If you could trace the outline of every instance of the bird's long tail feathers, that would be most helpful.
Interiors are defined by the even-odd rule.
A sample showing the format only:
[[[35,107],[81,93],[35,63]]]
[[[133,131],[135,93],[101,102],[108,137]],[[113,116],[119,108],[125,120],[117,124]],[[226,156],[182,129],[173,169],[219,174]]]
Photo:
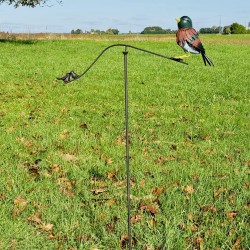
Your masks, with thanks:
[[[205,66],[208,62],[209,66],[214,66],[214,64],[213,63],[205,53],[202,53],[202,56]]]

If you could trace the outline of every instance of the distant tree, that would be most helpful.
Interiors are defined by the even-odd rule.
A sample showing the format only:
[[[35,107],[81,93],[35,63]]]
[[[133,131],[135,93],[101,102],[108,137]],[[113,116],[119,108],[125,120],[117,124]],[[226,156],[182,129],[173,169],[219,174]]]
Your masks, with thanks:
[[[225,26],[223,30],[223,34],[227,34],[225,35],[231,34],[231,26]]]
[[[9,4],[10,5],[14,5],[15,9],[16,8],[20,6],[25,6],[34,8],[35,7],[38,5],[44,5],[50,0],[0,0],[0,4],[3,3]],[[55,0],[56,2],[60,3],[63,1],[59,0]]]
[[[218,26],[219,27],[215,26],[210,27],[212,28],[201,28],[199,31],[199,33],[204,34],[216,34],[220,33],[220,32],[222,29],[222,27]]]
[[[166,34],[174,34],[178,31],[175,30],[167,29],[165,30]]]
[[[234,34],[243,34],[247,33],[245,26],[242,25],[237,23],[234,23],[232,24],[230,30],[231,28],[231,33]]]
[[[107,30],[106,33],[106,34],[110,34],[117,35],[119,34],[119,30],[117,29],[111,29],[111,28]]]
[[[82,34],[84,32],[80,29],[75,29],[77,30],[73,30],[72,29],[71,34]]]
[[[148,27],[144,28],[144,30],[140,33],[143,34],[169,34],[174,33],[176,32],[169,29],[166,29],[166,30],[158,26],[151,26],[153,27]]]
[[[89,33],[94,34],[103,34],[107,33],[104,31],[98,30],[100,29],[94,30],[96,29],[91,29]]]
[[[160,28],[162,27],[156,26],[151,26],[153,27],[148,27],[144,28],[144,30],[140,33],[143,34],[163,34],[165,33],[164,29]]]
[[[119,34],[119,30],[117,29],[112,29],[112,31],[114,35],[118,35]]]

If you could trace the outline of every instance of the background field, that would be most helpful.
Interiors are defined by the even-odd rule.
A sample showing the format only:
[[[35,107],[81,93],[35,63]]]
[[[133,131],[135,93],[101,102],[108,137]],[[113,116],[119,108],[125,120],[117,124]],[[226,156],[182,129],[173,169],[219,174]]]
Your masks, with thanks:
[[[82,40],[1,40],[0,109],[0,249],[121,249],[126,247],[126,193],[125,172],[123,66],[123,48],[114,48],[108,51],[87,74],[76,82],[66,85],[54,79],[71,70],[81,73],[105,47],[118,41],[171,56],[181,55],[183,51],[176,45],[174,36],[128,37],[104,36],[95,40],[92,36]],[[128,56],[130,128],[132,227],[134,249],[250,249],[249,222],[250,200],[249,196],[250,140],[250,84],[250,36],[201,36],[208,55],[214,61],[215,67],[205,67],[200,55],[188,58],[189,66],[180,64],[130,49]]]

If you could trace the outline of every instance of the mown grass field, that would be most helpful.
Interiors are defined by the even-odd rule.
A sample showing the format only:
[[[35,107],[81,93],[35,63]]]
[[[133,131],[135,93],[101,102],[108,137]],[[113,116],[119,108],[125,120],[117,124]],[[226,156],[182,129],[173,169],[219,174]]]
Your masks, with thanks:
[[[0,249],[125,249],[127,227],[125,151],[123,56],[121,48],[113,48],[105,53],[97,63],[84,77],[73,83],[66,85],[54,79],[71,70],[81,73],[105,47],[118,42],[119,37],[112,38],[77,40],[1,41],[0,102]],[[205,67],[200,55],[188,58],[188,66],[129,49],[128,58],[130,146],[131,190],[133,249],[153,250],[160,249],[250,249],[249,219],[250,205],[249,179],[250,157],[250,59],[250,36],[201,36],[207,54],[213,61],[216,67]],[[157,39],[122,38],[122,42],[170,56],[182,55],[182,51],[175,43],[174,36],[161,37]]]

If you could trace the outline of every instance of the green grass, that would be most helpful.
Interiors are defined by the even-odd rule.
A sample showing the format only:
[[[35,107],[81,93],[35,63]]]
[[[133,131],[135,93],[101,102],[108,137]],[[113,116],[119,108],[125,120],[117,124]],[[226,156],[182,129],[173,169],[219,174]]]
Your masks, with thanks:
[[[71,70],[81,73],[105,47],[119,41],[92,40],[11,41],[1,42],[0,97],[0,184],[0,249],[124,249],[124,241],[120,239],[127,233],[125,170],[123,64],[123,48],[113,48],[105,53],[97,63],[84,77],[73,83],[64,85],[54,79]],[[216,67],[204,67],[201,56],[191,56],[188,66],[129,49],[128,56],[130,148],[131,185],[134,249],[249,249],[249,218],[250,116],[250,94],[249,37],[233,37],[204,36],[204,45],[208,55],[213,61]],[[130,41],[125,43],[171,56],[183,54],[174,41]]]

